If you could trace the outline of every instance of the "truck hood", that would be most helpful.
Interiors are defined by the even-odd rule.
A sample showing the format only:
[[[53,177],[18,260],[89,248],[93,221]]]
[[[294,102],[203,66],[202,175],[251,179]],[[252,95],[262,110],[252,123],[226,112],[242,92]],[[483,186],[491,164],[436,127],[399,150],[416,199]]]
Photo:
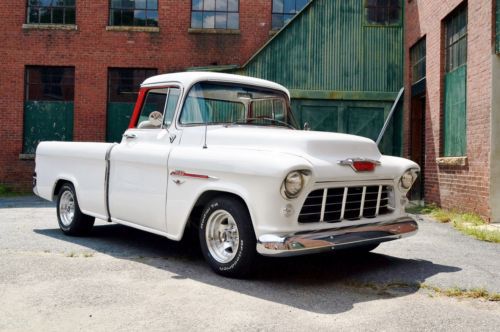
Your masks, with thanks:
[[[373,140],[363,137],[345,134],[325,132],[293,130],[271,127],[257,127],[236,126],[232,127],[219,127],[209,129],[207,136],[208,149],[216,146],[227,149],[248,149],[292,154],[306,159],[311,165],[316,181],[340,181],[347,180],[352,181],[354,176],[355,180],[393,179],[398,177],[409,168],[419,168],[416,164],[411,161],[402,158],[382,156],[377,146]],[[340,165],[339,161],[349,158],[365,158],[380,161],[381,165],[376,167],[375,171],[357,173],[349,166]]]
[[[306,158],[310,157],[324,159],[336,158],[336,160],[355,157],[363,157],[376,160],[380,159],[381,155],[376,145],[372,140],[363,137],[345,134],[325,132],[292,130],[271,127],[267,128],[259,127],[254,128],[245,126],[236,126],[238,127],[220,128],[208,131],[207,140],[209,145],[231,146],[259,150],[272,151],[295,154]]]

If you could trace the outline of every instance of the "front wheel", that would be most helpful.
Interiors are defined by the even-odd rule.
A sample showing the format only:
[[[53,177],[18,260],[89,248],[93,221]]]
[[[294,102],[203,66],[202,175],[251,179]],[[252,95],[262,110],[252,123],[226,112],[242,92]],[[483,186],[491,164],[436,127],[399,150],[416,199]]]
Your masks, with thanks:
[[[241,201],[231,197],[219,197],[214,199],[204,208],[201,219],[199,231],[199,236],[201,248],[204,256],[208,263],[215,272],[224,276],[237,278],[248,276],[252,270],[256,255],[256,240],[250,216],[246,207]]]
[[[59,226],[60,228],[65,234],[78,236],[88,234],[94,225],[95,218],[82,213],[79,207],[74,187],[71,183],[66,183],[60,189],[57,202],[57,214]]]

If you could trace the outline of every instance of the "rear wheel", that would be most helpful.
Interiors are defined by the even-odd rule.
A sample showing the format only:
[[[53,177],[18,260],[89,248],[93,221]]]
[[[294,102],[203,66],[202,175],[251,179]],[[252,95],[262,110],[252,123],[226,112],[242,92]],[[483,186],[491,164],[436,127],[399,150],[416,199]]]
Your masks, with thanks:
[[[235,278],[248,276],[252,270],[256,257],[256,240],[250,216],[246,207],[241,201],[231,197],[219,197],[212,200],[204,209],[201,218],[199,233],[200,244],[204,256],[207,262],[216,273],[229,277],[235,277]]]
[[[92,228],[95,220],[95,218],[84,214],[80,210],[74,187],[71,183],[66,183],[60,189],[57,201],[57,214],[59,226],[60,228],[65,234],[78,236],[88,234]]]

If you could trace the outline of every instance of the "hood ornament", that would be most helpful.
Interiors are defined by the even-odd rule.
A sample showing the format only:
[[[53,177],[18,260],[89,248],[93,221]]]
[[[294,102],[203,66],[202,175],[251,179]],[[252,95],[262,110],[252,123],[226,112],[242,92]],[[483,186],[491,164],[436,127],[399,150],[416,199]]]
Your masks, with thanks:
[[[370,159],[364,158],[349,158],[347,159],[338,161],[338,165],[339,164],[343,166],[349,166],[356,172],[365,172],[374,171],[376,166],[377,166],[381,165],[381,162],[377,160]]]

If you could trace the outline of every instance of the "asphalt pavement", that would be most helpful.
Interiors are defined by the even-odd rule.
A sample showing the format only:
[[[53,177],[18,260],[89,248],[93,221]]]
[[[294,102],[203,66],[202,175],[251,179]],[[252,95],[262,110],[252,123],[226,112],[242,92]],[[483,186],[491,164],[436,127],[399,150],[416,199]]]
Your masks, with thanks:
[[[362,256],[338,253],[281,259],[263,258],[254,278],[247,280],[228,279],[214,274],[204,262],[198,247],[191,241],[176,242],[131,228],[99,221],[89,237],[67,237],[58,230],[54,204],[31,197],[0,199],[0,330],[11,331],[40,330],[44,331],[79,330],[161,331],[172,330],[338,330],[397,331],[415,330],[497,331],[500,324],[500,303],[478,299],[462,299],[452,298],[429,291],[428,287],[449,288],[483,288],[492,293],[500,293],[500,245],[478,241],[459,233],[450,226],[425,219],[419,220],[420,232],[413,237],[383,244],[372,253]]]

